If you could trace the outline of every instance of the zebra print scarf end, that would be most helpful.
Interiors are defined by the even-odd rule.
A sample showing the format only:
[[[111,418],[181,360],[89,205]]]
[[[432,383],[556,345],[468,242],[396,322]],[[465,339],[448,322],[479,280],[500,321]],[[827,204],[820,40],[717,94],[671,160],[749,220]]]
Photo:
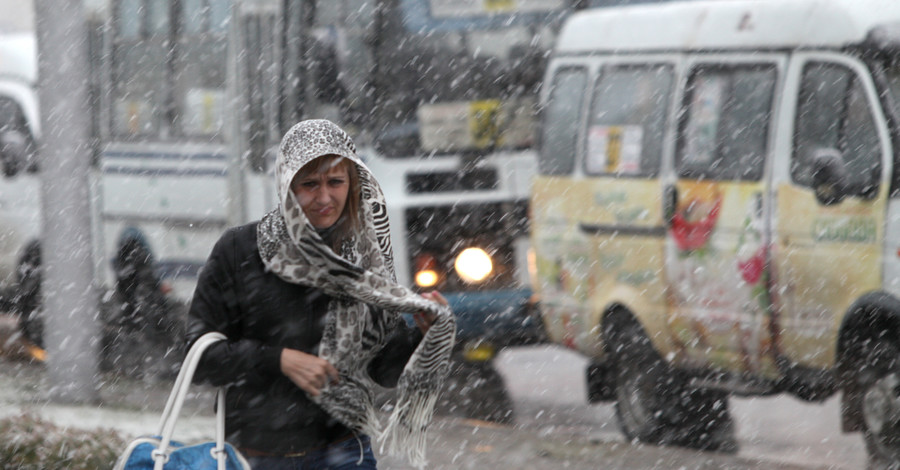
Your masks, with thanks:
[[[378,438],[381,443],[380,451],[384,453],[386,447],[388,455],[405,456],[411,465],[419,469],[424,468],[427,463],[425,454],[426,446],[426,430],[431,421],[438,396],[436,392],[427,393],[422,391],[409,391],[399,398],[385,428]]]

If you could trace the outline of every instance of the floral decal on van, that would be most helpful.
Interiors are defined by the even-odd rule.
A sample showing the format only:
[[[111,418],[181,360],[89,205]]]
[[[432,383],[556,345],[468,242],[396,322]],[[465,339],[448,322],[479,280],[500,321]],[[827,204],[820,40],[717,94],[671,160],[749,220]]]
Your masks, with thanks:
[[[671,225],[672,236],[678,248],[682,251],[695,251],[704,249],[707,245],[710,237],[714,230],[721,210],[722,197],[715,183],[697,183],[685,191],[685,196],[678,204]]]
[[[768,274],[767,267],[769,251],[762,238],[762,222],[759,217],[753,216],[754,208],[748,208],[748,215],[745,220],[736,251],[736,268],[740,274],[742,279],[752,290],[752,296],[757,302],[762,312],[768,311],[771,306],[771,300],[768,290]]]
[[[680,181],[679,186],[681,197],[672,221],[666,273],[670,288],[668,299],[670,311],[669,326],[686,354],[722,367],[753,371],[765,367],[764,352],[770,347],[764,341],[771,301],[768,289],[768,248],[764,234],[765,225],[762,217],[761,186],[756,184],[736,184],[732,182]]]
[[[763,246],[758,249],[749,258],[743,259],[738,258],[737,265],[738,269],[744,281],[752,285],[757,283],[764,273],[765,263],[765,251]]]

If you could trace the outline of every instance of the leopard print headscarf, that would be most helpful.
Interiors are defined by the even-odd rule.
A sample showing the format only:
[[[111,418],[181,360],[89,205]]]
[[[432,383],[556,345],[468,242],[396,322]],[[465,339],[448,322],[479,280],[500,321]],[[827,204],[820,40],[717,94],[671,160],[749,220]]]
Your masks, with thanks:
[[[307,120],[297,124],[288,131],[282,140],[276,163],[276,183],[280,205],[263,218],[258,227],[258,247],[265,267],[287,282],[319,288],[334,298],[329,304],[319,356],[329,361],[341,374],[339,383],[326,386],[318,397],[309,397],[333,417],[352,429],[380,439],[392,454],[405,453],[412,464],[421,467],[425,462],[425,435],[441,385],[449,370],[449,359],[455,339],[456,327],[455,318],[449,308],[426,299],[396,282],[384,196],[375,178],[358,156],[351,138],[338,126],[327,120]],[[289,185],[300,168],[317,157],[333,154],[352,160],[358,173],[360,192],[359,216],[361,229],[341,245],[340,253],[335,253],[308,221]],[[382,429],[377,416],[374,401],[375,384],[367,373],[369,364],[387,342],[392,331],[403,320],[398,312],[424,311],[434,312],[438,317],[405,366],[398,382],[397,402],[386,426]]]

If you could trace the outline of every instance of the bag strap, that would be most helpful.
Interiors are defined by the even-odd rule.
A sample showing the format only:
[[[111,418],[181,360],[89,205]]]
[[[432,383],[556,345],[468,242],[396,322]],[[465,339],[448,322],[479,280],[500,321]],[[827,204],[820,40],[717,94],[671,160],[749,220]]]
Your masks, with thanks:
[[[227,338],[220,332],[210,332],[202,336],[196,341],[187,354],[169,396],[159,423],[157,433],[160,437],[160,446],[153,452],[154,470],[162,470],[165,463],[168,459],[170,442],[174,432],[174,428],[196,369],[205,350],[213,344]],[[225,387],[220,387],[217,394],[216,425],[216,446],[212,451],[213,457],[218,460],[218,470],[224,470],[226,457],[225,448]]]

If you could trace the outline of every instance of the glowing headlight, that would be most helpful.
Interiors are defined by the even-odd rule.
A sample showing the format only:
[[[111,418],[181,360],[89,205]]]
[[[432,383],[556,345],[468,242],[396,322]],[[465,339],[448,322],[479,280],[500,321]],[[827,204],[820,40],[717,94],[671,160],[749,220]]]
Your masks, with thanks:
[[[415,281],[418,286],[425,288],[432,287],[437,284],[438,280],[438,275],[436,271],[428,269],[418,271],[415,275]]]
[[[422,253],[417,256],[415,262],[415,282],[419,287],[428,288],[435,286],[440,280],[440,275],[437,269],[437,261],[430,253]]]
[[[460,278],[464,281],[470,283],[478,283],[484,280],[491,274],[493,267],[491,257],[481,248],[470,247],[462,251],[457,257],[454,264],[455,269]]]

